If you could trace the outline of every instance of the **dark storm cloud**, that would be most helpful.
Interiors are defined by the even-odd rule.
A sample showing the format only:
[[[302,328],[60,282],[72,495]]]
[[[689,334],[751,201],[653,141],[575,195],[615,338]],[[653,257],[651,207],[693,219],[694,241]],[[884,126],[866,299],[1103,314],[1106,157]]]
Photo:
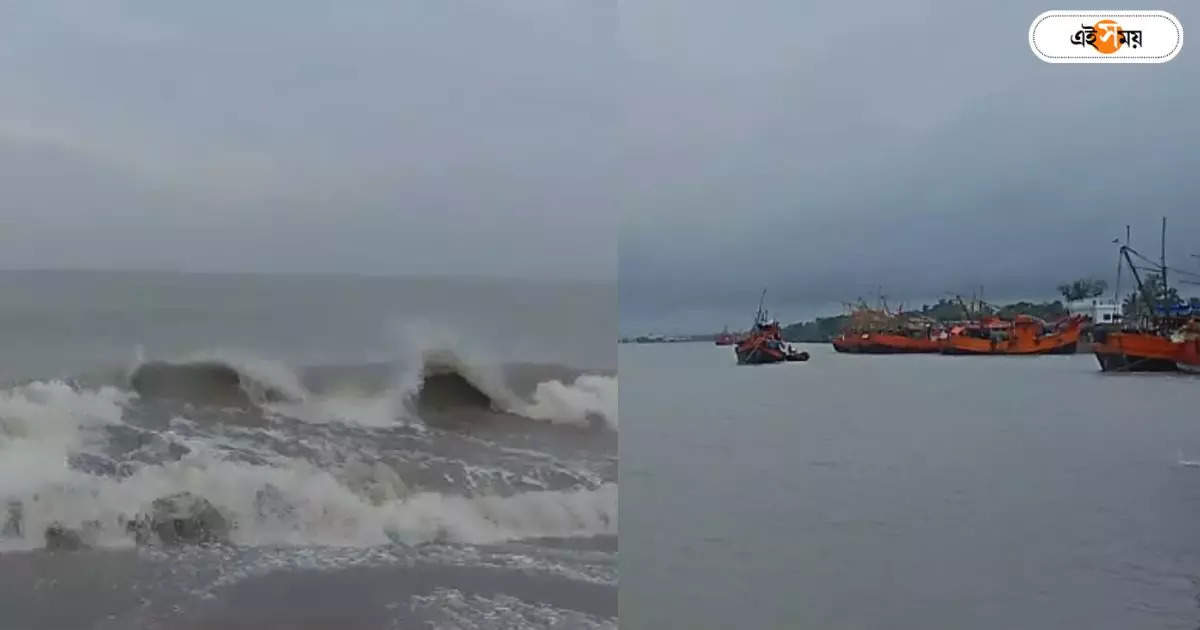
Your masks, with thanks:
[[[1168,256],[1174,264],[1200,272],[1189,253],[1200,252],[1200,212],[1197,208],[1200,122],[1192,112],[1200,87],[1199,66],[1186,47],[1174,61],[1160,66],[1054,66],[1035,59],[1026,42],[1029,23],[1050,6],[1029,2],[941,6],[880,3],[848,13],[834,3],[815,8],[789,2],[734,4],[660,1],[629,8],[622,17],[625,57],[631,87],[626,122],[631,131],[625,161],[629,191],[619,262],[622,327],[626,332],[651,328],[701,330],[748,321],[764,286],[777,314],[787,321],[838,310],[839,302],[873,296],[881,285],[893,301],[928,300],[981,285],[993,298],[1053,298],[1057,283],[1087,274],[1112,280],[1117,260],[1112,240],[1133,223],[1134,245],[1157,254],[1159,217],[1169,216]],[[1174,12],[1187,27],[1197,13],[1176,1],[1157,8]]]
[[[419,272],[611,279],[615,268],[616,204],[604,179],[614,160],[616,108],[613,86],[615,10],[604,3],[525,0],[493,2],[68,2],[6,3],[0,14],[0,267],[161,267],[205,270]]]

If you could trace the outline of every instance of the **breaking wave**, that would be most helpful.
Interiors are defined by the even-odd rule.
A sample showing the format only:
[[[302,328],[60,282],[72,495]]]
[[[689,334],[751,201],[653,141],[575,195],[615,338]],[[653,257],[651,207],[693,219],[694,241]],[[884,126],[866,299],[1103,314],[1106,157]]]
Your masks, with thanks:
[[[141,396],[149,398],[167,398],[183,400],[198,404],[225,406],[249,406],[280,402],[296,402],[305,398],[305,391],[296,378],[285,369],[273,368],[267,371],[249,366],[217,359],[201,359],[181,362],[154,361],[142,363],[135,368],[129,378],[129,386]]]
[[[140,350],[133,365],[77,380],[33,381],[0,390],[0,550],[37,548],[81,540],[89,546],[118,547],[145,543],[145,531],[158,531],[160,517],[187,531],[178,510],[193,509],[220,522],[221,540],[238,545],[313,545],[358,546],[439,543],[486,544],[525,539],[574,538],[617,534],[617,491],[612,431],[550,430],[550,426],[617,428],[617,378],[556,365],[503,363],[445,336],[426,335],[391,363],[297,367],[237,352],[214,351],[171,358],[147,359]],[[442,416],[489,423],[488,432],[438,430],[431,420]],[[594,454],[578,455],[583,445],[601,447]]]
[[[580,374],[573,379],[557,378],[538,382],[527,397],[516,393],[505,377],[502,366],[483,364],[465,360],[452,350],[441,348],[426,351],[421,357],[415,378],[410,376],[402,386],[419,411],[448,410],[456,408],[485,409],[558,424],[618,428],[617,379],[612,375]]]
[[[514,366],[466,357],[453,349],[441,347],[422,349],[417,357],[397,365],[343,366],[339,369],[317,367],[295,370],[280,363],[227,352],[212,352],[175,360],[140,361],[127,375],[127,387],[142,398],[178,400],[200,406],[263,408],[320,422],[333,420],[383,427],[415,415],[417,419],[459,411],[493,412],[564,425],[618,427],[617,377],[597,374],[576,374],[562,366],[541,366],[543,374],[520,394],[510,382]]]

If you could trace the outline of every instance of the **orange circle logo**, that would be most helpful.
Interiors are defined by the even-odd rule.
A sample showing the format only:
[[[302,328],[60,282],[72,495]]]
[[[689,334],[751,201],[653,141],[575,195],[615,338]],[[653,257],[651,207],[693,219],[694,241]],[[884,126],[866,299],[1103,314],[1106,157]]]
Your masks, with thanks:
[[[1105,19],[1098,22],[1094,25],[1095,35],[1095,39],[1092,45],[1098,51],[1104,54],[1110,54],[1114,53],[1121,47],[1124,42],[1124,30],[1113,20]]]

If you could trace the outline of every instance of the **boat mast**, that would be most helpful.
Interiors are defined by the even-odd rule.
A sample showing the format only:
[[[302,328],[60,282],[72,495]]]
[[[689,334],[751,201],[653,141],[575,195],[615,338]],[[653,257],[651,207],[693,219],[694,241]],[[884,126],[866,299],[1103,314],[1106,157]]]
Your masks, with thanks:
[[[1114,288],[1114,304],[1119,307],[1121,303],[1120,292],[1122,261],[1122,253],[1119,252],[1117,270],[1116,280]],[[1126,224],[1126,235],[1124,247],[1128,247],[1130,244],[1130,225]],[[1113,243],[1119,242],[1119,239],[1114,239]]]
[[[764,310],[765,295],[767,290],[764,288],[761,293],[760,300],[755,318],[755,324],[765,323],[766,319],[766,313]]]
[[[1131,251],[1137,252],[1128,246],[1123,246],[1120,251],[1130,269],[1138,288],[1139,293],[1144,292],[1142,281],[1132,260],[1129,253]]]
[[[1167,268],[1165,260],[1165,245],[1166,223],[1166,219],[1165,215],[1162,219],[1162,228],[1160,246],[1160,260],[1161,274],[1164,290],[1166,292],[1167,282]]]

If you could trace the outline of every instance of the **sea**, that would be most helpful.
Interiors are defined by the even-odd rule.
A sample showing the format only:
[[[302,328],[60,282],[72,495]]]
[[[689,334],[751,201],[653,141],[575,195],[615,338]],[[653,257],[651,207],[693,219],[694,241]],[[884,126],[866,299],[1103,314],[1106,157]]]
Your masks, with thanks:
[[[806,363],[738,367],[732,349],[709,342],[620,346],[622,492],[621,628],[631,630],[657,628],[986,629],[1196,629],[1200,616],[1200,378],[1183,374],[1102,374],[1094,356],[988,357],[840,355],[824,344],[798,344],[812,356]]]
[[[0,271],[0,629],[398,628],[613,628],[617,627],[618,437],[615,287],[610,285],[449,277],[369,277],[326,275],[234,275],[155,272]]]

